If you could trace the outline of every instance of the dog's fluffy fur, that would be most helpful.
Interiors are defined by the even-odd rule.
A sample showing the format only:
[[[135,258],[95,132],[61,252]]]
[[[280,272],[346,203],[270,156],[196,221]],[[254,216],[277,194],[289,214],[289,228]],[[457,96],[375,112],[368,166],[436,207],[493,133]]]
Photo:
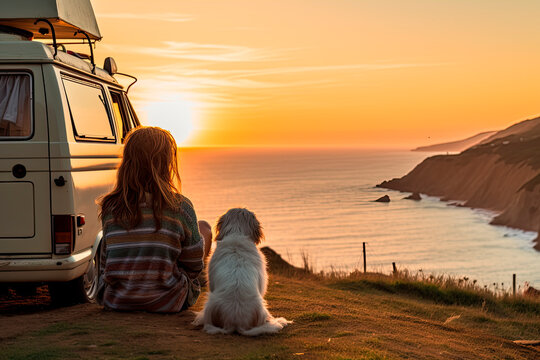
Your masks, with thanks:
[[[204,325],[204,330],[211,334],[221,333],[228,334],[236,331],[242,335],[255,336],[268,333],[276,333],[289,323],[285,318],[274,318],[267,309],[264,297],[267,286],[266,259],[257,247],[264,236],[259,222],[253,213],[246,209],[237,208],[231,209],[218,220],[216,227],[216,237],[217,245],[210,262],[208,272],[208,276],[210,291],[203,310],[197,314],[194,325]]]

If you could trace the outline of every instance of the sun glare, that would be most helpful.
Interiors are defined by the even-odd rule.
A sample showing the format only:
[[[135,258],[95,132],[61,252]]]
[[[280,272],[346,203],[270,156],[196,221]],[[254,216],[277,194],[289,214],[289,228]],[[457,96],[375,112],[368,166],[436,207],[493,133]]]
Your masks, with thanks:
[[[184,145],[194,133],[195,129],[196,113],[195,104],[190,101],[179,99],[180,100],[157,102],[150,103],[143,107],[142,111],[146,118],[144,124],[152,126],[157,126],[165,129],[171,132],[179,146]]]

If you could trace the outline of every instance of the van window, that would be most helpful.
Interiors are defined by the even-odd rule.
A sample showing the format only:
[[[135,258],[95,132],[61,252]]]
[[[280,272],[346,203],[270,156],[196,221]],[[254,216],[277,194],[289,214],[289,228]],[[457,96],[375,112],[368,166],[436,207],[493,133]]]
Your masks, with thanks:
[[[112,105],[113,111],[117,120],[119,128],[119,133],[122,134],[122,143],[124,139],[129,131],[136,126],[133,122],[130,115],[129,111],[126,105],[120,92],[111,91]]]
[[[19,138],[30,138],[32,131],[32,102],[31,79],[29,74],[25,73],[0,73],[0,140]]]
[[[136,127],[140,126],[140,122],[130,101],[126,94],[124,94],[124,97],[128,106],[131,120],[134,126],[135,127]]]
[[[115,138],[110,119],[108,113],[103,89],[99,85],[63,77],[63,82],[67,98],[74,131],[77,140],[87,140],[94,141],[98,140],[107,141],[114,141]]]

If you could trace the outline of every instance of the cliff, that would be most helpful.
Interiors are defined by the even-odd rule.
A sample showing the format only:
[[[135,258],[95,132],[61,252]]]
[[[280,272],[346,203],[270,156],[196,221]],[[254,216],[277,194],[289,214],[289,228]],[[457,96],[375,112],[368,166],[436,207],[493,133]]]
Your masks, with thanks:
[[[496,133],[496,131],[490,131],[488,132],[483,132],[462,140],[455,141],[424,146],[419,147],[412,150],[412,151],[425,152],[460,152],[483,141]]]
[[[540,117],[516,124],[491,136],[486,140],[456,155],[438,155],[426,159],[405,176],[381,183],[376,186],[402,191],[417,192],[440,197],[444,200],[457,200],[464,201],[464,206],[489,209],[500,213],[493,219],[492,224],[503,225],[530,231],[540,231]],[[536,248],[540,251],[540,234],[536,242]]]

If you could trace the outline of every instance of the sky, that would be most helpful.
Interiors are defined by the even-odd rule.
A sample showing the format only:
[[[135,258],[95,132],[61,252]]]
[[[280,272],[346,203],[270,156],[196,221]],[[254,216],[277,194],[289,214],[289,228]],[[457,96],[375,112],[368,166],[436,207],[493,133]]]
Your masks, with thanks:
[[[255,0],[91,0],[103,38],[95,48],[98,65],[108,56],[114,57],[120,71],[135,75],[139,80],[131,89],[129,95],[144,124],[168,128],[182,146],[242,146],[408,148],[464,138],[482,131],[497,130],[540,113],[540,1],[532,0]]]

